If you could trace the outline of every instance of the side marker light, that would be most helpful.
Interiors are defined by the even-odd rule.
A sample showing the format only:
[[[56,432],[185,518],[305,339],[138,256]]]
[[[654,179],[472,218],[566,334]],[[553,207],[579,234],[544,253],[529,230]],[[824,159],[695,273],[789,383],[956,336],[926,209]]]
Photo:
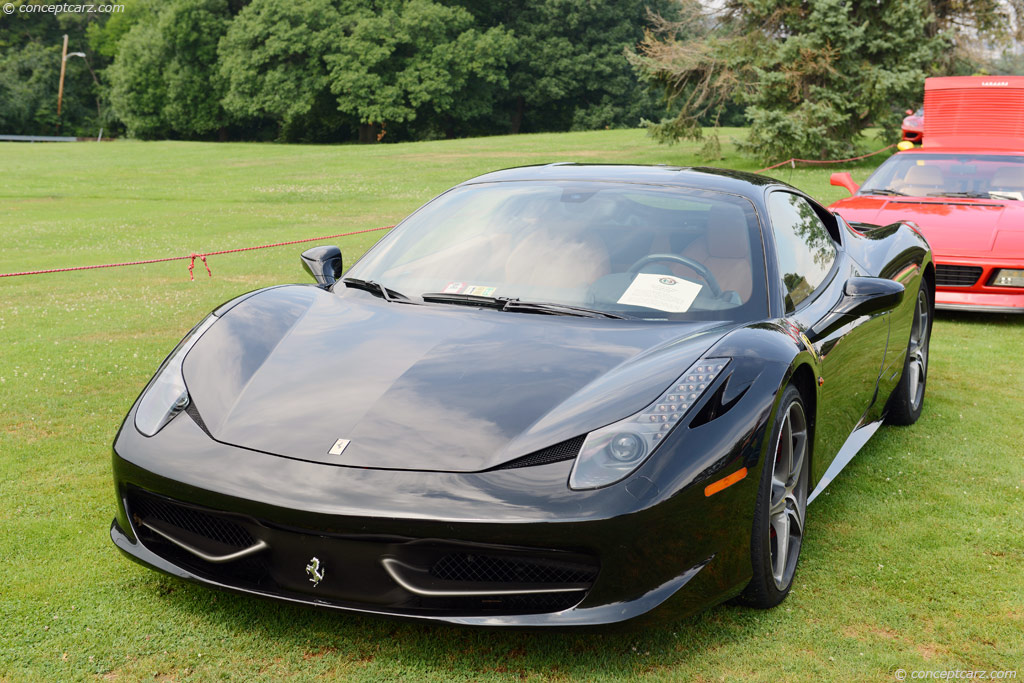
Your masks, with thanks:
[[[705,496],[709,497],[718,492],[738,482],[747,476],[747,468],[744,467],[729,475],[705,487]]]

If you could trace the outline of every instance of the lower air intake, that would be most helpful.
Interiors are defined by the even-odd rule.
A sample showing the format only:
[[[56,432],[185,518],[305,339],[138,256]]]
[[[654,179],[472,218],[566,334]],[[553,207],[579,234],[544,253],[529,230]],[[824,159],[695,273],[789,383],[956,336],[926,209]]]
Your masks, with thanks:
[[[225,518],[153,496],[140,493],[136,493],[128,498],[132,514],[141,520],[156,520],[170,526],[216,542],[224,545],[240,549],[252,546],[256,541],[247,530],[238,524]]]
[[[430,574],[441,580],[457,582],[506,584],[549,584],[554,585],[577,584],[591,584],[598,574],[596,568],[544,559],[524,559],[463,553],[452,553],[441,558],[431,567]]]
[[[983,271],[982,267],[972,266],[944,265],[941,264],[936,266],[936,285],[950,287],[971,287],[978,281]]]

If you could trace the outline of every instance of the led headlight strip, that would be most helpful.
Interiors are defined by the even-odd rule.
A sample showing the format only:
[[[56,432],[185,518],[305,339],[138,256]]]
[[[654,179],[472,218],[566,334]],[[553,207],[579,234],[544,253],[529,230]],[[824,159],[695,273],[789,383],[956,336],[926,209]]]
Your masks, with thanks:
[[[729,360],[724,358],[704,358],[695,363],[654,402],[637,414],[594,431],[588,435],[575,462],[569,481],[570,488],[578,490],[599,488],[617,482],[629,475],[647,459],[728,364]]]

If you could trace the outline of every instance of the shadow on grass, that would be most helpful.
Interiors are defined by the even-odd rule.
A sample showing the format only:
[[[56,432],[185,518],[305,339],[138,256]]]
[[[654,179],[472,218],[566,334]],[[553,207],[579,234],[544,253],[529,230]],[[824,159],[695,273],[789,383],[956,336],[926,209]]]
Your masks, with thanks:
[[[382,665],[400,662],[403,668],[437,671],[453,667],[482,674],[556,674],[584,678],[597,672],[614,677],[677,665],[762,630],[772,622],[771,612],[760,612],[725,604],[688,618],[638,622],[614,627],[548,630],[484,629],[441,624],[424,624],[394,618],[353,615],[220,592],[162,576],[149,586],[150,599],[189,621],[205,621],[219,632],[233,633],[264,644],[268,653],[293,653],[306,660],[328,657],[367,663],[380,659]]]
[[[984,324],[1008,327],[1024,325],[1024,307],[1021,307],[1021,313],[997,313],[966,311],[944,310],[936,310],[936,320],[956,323],[977,324]]]

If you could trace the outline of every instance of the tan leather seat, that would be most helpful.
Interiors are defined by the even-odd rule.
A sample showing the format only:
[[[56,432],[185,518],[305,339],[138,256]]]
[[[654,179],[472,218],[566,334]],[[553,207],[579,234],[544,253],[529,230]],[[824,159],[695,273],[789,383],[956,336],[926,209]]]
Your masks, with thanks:
[[[569,288],[586,287],[610,272],[608,252],[598,241],[571,235],[556,234],[544,229],[530,233],[509,254],[505,267],[506,282],[531,286]]]
[[[704,236],[694,241],[683,251],[683,255],[700,263],[709,269],[723,291],[736,291],[743,303],[750,298],[752,291],[752,272],[750,252],[749,232],[746,218],[742,210],[738,207],[726,204],[715,204],[709,211],[708,224]],[[683,270],[690,271],[685,266],[678,266],[681,274]]]
[[[933,166],[915,166],[910,167],[897,190],[911,196],[925,196],[943,191],[944,179],[940,169]]]

